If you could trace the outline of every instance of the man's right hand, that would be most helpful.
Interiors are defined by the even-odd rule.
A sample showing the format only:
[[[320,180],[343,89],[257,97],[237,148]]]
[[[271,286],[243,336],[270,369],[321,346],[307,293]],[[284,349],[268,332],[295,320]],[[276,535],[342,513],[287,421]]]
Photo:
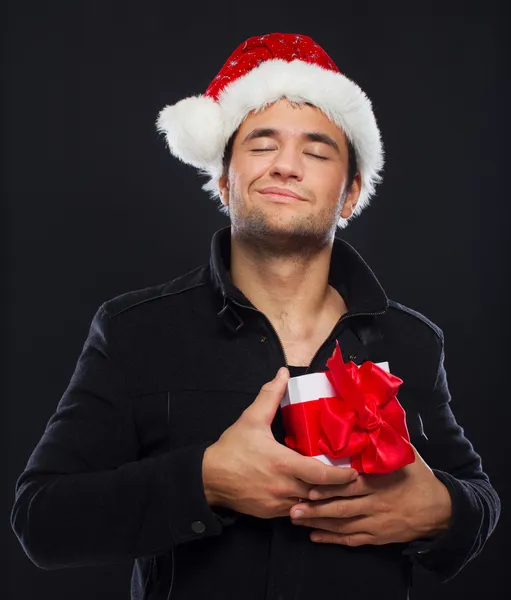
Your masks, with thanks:
[[[207,501],[212,506],[220,506],[261,518],[287,517],[292,506],[298,502],[298,498],[307,499],[311,488],[320,485],[345,485],[357,477],[355,469],[329,466],[314,458],[303,456],[276,441],[271,430],[271,425],[286,389],[289,372],[283,367],[272,381],[263,385],[257,397],[232,426],[227,429],[217,441],[206,449],[202,467],[204,488]]]

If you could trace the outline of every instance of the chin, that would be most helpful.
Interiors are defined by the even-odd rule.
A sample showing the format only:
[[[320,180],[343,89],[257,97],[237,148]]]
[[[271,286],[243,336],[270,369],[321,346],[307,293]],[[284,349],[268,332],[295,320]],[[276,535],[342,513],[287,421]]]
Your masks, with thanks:
[[[252,238],[294,239],[301,240],[323,240],[330,237],[335,231],[338,219],[333,211],[324,209],[314,213],[312,205],[307,206],[300,206],[293,204],[255,201],[254,197],[250,194],[248,202],[242,200],[230,206],[231,225],[240,233]]]
[[[274,211],[253,211],[245,220],[243,229],[261,237],[268,237],[287,239],[294,238],[301,239],[323,237],[329,227],[330,226],[319,219],[314,219],[309,216],[275,214]]]

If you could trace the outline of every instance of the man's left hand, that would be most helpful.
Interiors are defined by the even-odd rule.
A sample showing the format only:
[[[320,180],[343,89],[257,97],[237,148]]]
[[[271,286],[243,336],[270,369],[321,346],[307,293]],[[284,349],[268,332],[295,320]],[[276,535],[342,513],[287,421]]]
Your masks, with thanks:
[[[290,511],[293,524],[314,528],[310,536],[312,541],[357,546],[368,544],[379,545],[434,537],[449,527],[452,511],[451,497],[446,487],[435,475],[414,448],[415,462],[389,474],[360,474],[355,481],[339,486],[319,486],[311,489],[309,496],[310,502],[297,504]],[[304,515],[297,515],[300,510]]]

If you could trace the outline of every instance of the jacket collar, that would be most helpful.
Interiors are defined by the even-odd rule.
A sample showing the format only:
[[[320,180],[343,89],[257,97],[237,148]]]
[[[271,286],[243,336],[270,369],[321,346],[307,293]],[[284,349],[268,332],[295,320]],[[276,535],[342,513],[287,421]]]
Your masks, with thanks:
[[[329,277],[329,282],[342,296],[351,314],[367,314],[382,313],[387,310],[389,302],[384,290],[373,272],[357,251],[348,243],[337,236],[334,240]],[[254,308],[252,304],[237,287],[233,284],[229,274],[231,243],[230,227],[226,227],[214,233],[211,244],[210,269],[214,287],[219,290],[224,300],[223,308],[218,315],[225,316],[227,306],[230,314],[226,319],[230,328],[236,331],[244,324],[228,301]]]

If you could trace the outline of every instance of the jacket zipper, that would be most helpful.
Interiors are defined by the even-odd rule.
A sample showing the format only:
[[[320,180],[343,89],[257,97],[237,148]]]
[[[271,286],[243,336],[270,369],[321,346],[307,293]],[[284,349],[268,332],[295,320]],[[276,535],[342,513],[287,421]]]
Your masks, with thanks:
[[[306,375],[319,354],[322,350],[330,341],[336,331],[341,323],[349,318],[357,316],[374,316],[384,314],[385,311],[381,311],[377,312],[355,313],[346,313],[340,317],[340,318],[334,326],[328,337],[318,349],[311,360],[310,363],[305,372]],[[253,307],[242,304],[231,298],[232,302],[240,307],[252,310],[262,315],[271,329],[274,333],[279,343],[280,349],[283,356],[286,368],[289,367],[284,347],[276,329],[268,318],[264,313]]]

